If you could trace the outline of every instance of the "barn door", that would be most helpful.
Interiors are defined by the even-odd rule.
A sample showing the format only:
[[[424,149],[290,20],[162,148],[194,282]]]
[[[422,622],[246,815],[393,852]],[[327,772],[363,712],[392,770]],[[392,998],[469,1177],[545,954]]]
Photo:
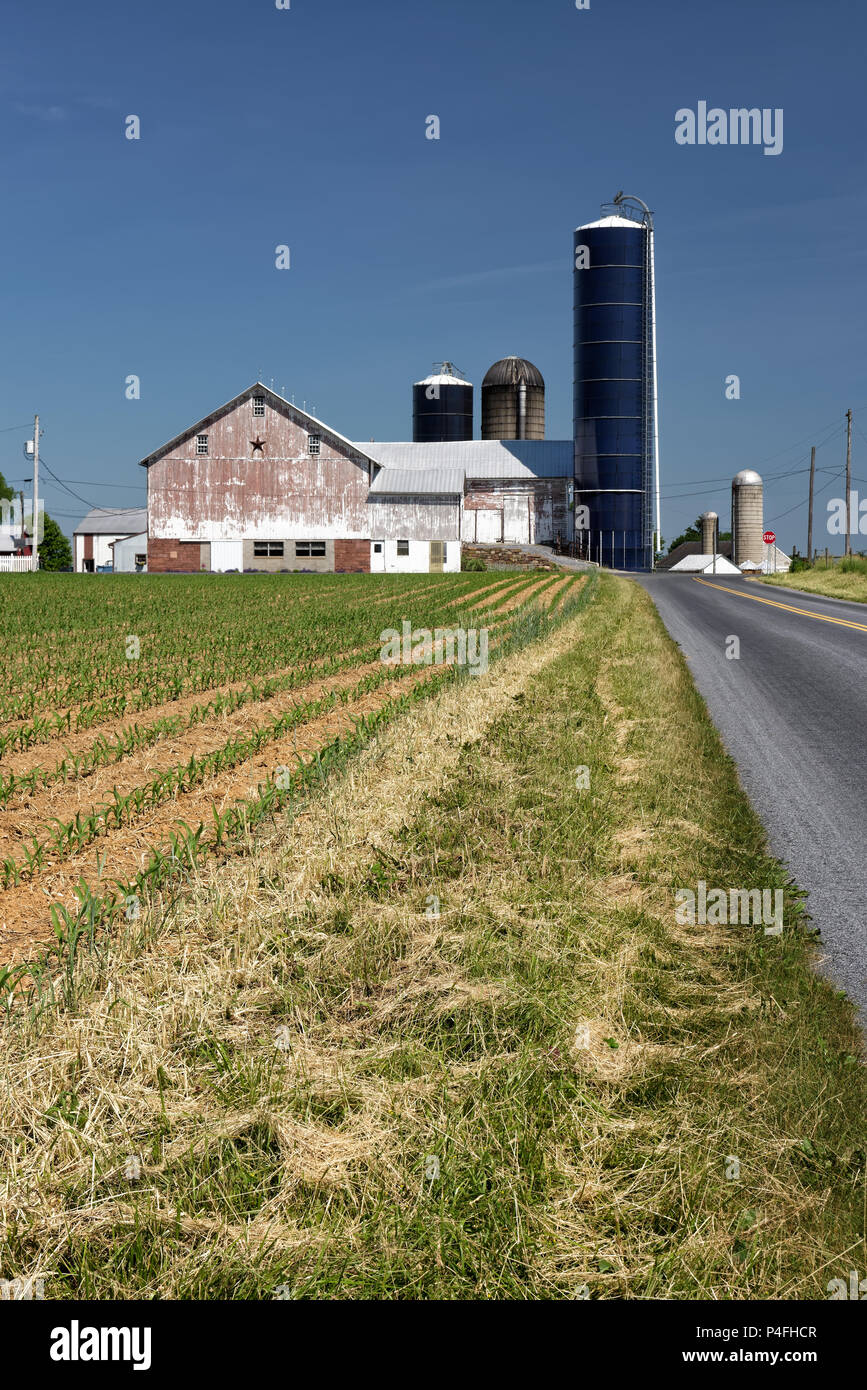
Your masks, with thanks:
[[[430,572],[442,573],[444,564],[444,543],[441,541],[430,541],[430,559],[429,566]]]

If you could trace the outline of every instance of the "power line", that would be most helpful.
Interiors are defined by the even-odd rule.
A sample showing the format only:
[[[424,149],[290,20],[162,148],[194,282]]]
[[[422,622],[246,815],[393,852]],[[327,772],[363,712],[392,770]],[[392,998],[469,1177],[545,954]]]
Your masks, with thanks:
[[[66,492],[77,500],[81,502],[91,510],[107,510],[111,511],[113,509],[103,509],[94,504],[75,492],[59,479],[47,465],[44,460],[44,456],[40,455],[40,460],[48,473],[61,488]]]
[[[716,489],[713,485],[731,482],[730,474],[716,479],[710,479],[702,480],[703,485],[700,489],[677,493],[669,492],[663,488],[667,501],[675,501],[697,496],[703,496]],[[809,465],[802,468],[793,468],[773,474],[766,474],[763,479],[765,483],[777,481],[803,473],[809,472]],[[837,424],[823,440],[816,446],[817,450],[824,447],[836,437],[842,435],[844,428],[843,424]],[[680,486],[673,483],[673,487]],[[825,468],[818,471],[827,471]]]
[[[802,499],[792,507],[770,518],[769,521],[774,522],[778,521],[799,508],[806,505],[806,501]],[[841,467],[831,479],[813,495],[819,496],[834,484],[840,480],[844,470]]]

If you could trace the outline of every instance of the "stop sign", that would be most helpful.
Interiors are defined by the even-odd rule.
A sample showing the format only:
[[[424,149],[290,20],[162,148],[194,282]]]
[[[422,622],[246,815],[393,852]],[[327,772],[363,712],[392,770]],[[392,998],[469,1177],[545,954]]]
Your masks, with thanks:
[[[764,543],[769,544],[774,544],[776,539],[776,535],[774,531],[764,531],[763,538]]]

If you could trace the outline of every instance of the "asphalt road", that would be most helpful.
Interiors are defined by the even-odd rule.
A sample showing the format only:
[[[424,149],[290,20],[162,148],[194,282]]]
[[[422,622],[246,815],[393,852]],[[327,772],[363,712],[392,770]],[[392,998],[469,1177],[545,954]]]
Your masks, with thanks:
[[[741,579],[662,574],[641,577],[673,639],[680,645],[726,747],[736,761],[743,784],[766,827],[773,854],[787,863],[798,885],[809,892],[807,907],[821,934],[824,972],[859,1004],[862,1025],[867,1025],[867,605],[840,602]],[[726,658],[727,638],[739,637],[740,659]]]

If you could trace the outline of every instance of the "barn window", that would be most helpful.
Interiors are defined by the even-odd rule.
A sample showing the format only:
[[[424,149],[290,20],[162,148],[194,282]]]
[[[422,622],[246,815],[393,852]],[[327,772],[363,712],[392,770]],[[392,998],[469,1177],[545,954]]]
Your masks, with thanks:
[[[262,396],[255,396],[253,399],[253,415],[264,417],[265,413],[265,398]]]
[[[378,554],[382,553],[382,542],[376,542],[373,547],[374,553]]]
[[[284,554],[284,543],[273,541],[254,541],[253,551],[255,557],[282,557]]]
[[[319,455],[321,446],[321,436],[318,434],[308,434],[308,453],[311,455]]]
[[[397,556],[409,556],[409,540],[397,540]]]
[[[296,557],[324,557],[326,553],[326,543],[322,541],[295,542],[295,553]]]
[[[209,446],[209,436],[206,434],[198,434],[196,441],[196,455],[207,455]]]

